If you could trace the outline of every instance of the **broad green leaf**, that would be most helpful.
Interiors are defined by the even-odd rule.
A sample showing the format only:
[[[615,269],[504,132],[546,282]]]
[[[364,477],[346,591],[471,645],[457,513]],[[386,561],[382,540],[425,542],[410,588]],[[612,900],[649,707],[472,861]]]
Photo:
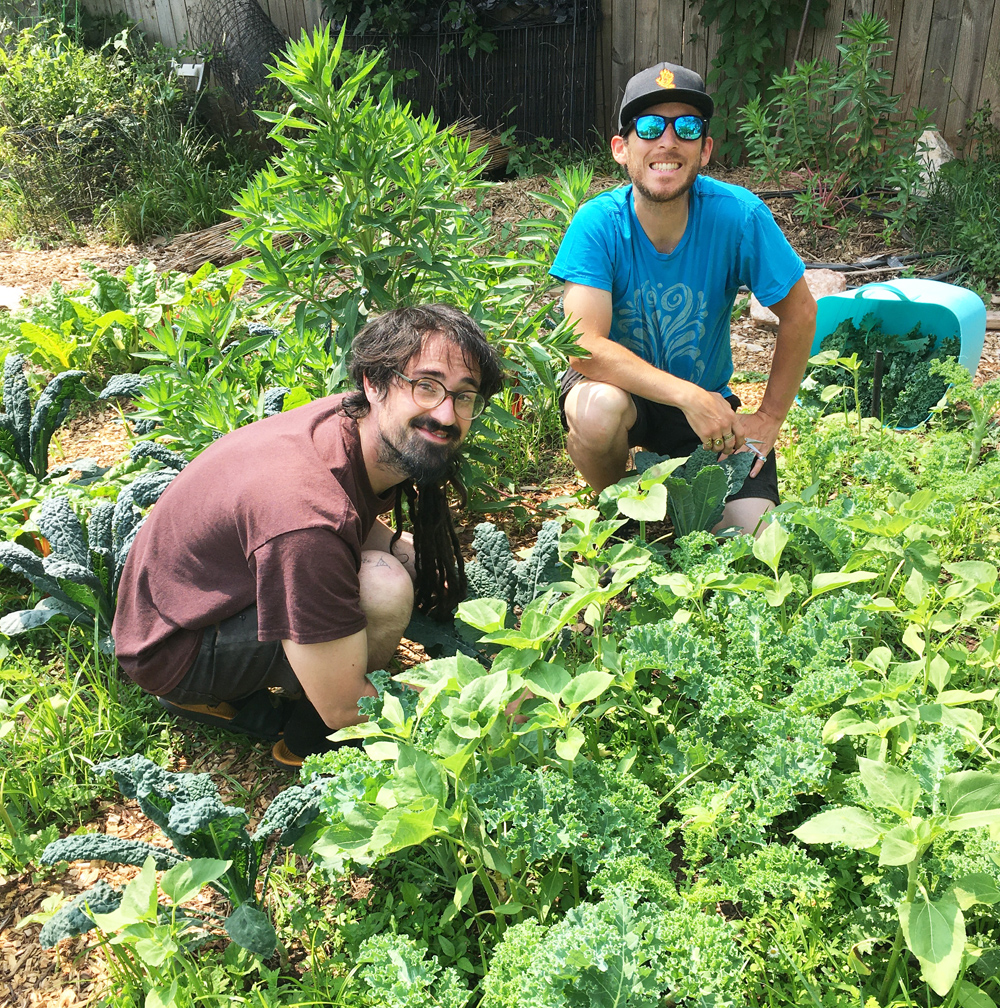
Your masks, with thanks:
[[[397,759],[399,754],[399,747],[396,742],[385,740],[379,740],[364,743],[364,751],[372,760],[379,761],[393,761]]]
[[[972,588],[987,591],[994,586],[998,578],[998,568],[992,564],[981,561],[963,561],[945,565],[944,569],[950,573],[959,581]]]
[[[418,846],[438,832],[434,822],[438,806],[436,801],[427,798],[422,806],[406,808],[398,807],[389,811],[379,822],[372,833],[369,846],[371,851],[377,855],[384,856],[407,847]]]
[[[609,687],[614,680],[614,676],[606,672],[590,671],[574,677],[561,693],[560,699],[563,704],[569,707],[574,707],[580,704],[597,698]]]
[[[791,832],[803,842],[811,844],[834,843],[842,843],[855,849],[865,849],[875,846],[883,834],[883,830],[868,813],[858,807],[845,807],[821,812]]]
[[[956,689],[943,691],[937,698],[938,703],[946,705],[959,705],[979,701],[992,701],[996,696],[998,691],[994,689],[989,689],[977,692]]]
[[[908,864],[916,858],[919,852],[917,835],[913,829],[906,825],[900,825],[891,830],[883,836],[879,853],[879,864],[883,866],[896,866]]]
[[[822,734],[822,744],[829,745],[835,743],[846,735],[878,734],[877,726],[874,722],[863,719],[855,712],[849,708],[843,708],[832,715],[824,726]]]
[[[654,484],[645,495],[635,491],[623,493],[617,500],[617,507],[622,514],[637,521],[656,522],[662,521],[666,515],[667,501],[667,488],[661,484]]]
[[[997,1008],[993,999],[976,985],[964,979],[958,982],[955,991],[957,1003],[963,1008]]]
[[[444,925],[454,918],[468,902],[472,895],[475,878],[475,872],[471,872],[461,876],[458,880],[451,902],[441,915],[440,924]]]
[[[992,905],[1000,902],[1000,890],[995,879],[991,876],[984,873],[974,873],[962,877],[955,881],[950,888],[954,895],[960,907],[965,910],[976,904]]]
[[[110,933],[119,931],[123,928],[140,921],[155,920],[157,912],[157,893],[155,859],[151,854],[145,861],[138,875],[126,886],[121,903],[117,909],[107,914],[93,914],[93,918],[101,930]]]
[[[876,806],[899,811],[908,817],[912,814],[922,790],[919,782],[916,777],[891,765],[861,757],[858,760],[860,775],[871,802]]]
[[[274,953],[277,943],[277,937],[272,923],[260,909],[245,903],[237,907],[233,913],[224,921],[224,927],[228,935],[236,944],[261,957],[267,957]]]
[[[575,760],[585,741],[585,737],[582,731],[574,725],[566,728],[565,737],[556,738],[555,748],[559,757],[567,762],[571,762]]]
[[[174,979],[168,988],[164,989],[160,988],[153,988],[146,993],[144,1000],[144,1008],[176,1008],[176,999],[178,991],[178,980]]]
[[[760,535],[755,540],[753,546],[753,555],[764,563],[777,575],[777,570],[781,555],[789,539],[789,535],[778,521],[771,521]]]
[[[523,674],[523,678],[530,689],[537,695],[557,703],[562,692],[570,682],[571,678],[564,666],[558,662],[552,662],[536,661]]]
[[[47,327],[43,327],[31,322],[21,322],[20,327],[22,337],[33,344],[45,358],[54,359],[60,364],[60,370],[69,370],[72,366],[72,357],[79,344],[75,338],[67,339],[60,333]]]
[[[492,599],[477,599],[465,601],[459,604],[457,611],[458,618],[468,625],[485,633],[493,633],[501,630],[504,626],[507,613],[507,604],[504,600]]]
[[[823,593],[853,584],[878,578],[878,573],[863,571],[848,572],[841,571],[839,572],[821,573],[814,576],[811,588],[811,599]]]
[[[956,980],[962,963],[965,941],[965,926],[963,914],[954,896],[947,893],[941,900],[933,902],[924,898],[914,903],[902,902],[898,905],[900,920],[907,945],[920,962],[924,979],[938,996],[945,996]]]
[[[941,779],[940,794],[949,816],[944,828],[951,830],[960,830],[990,825],[1000,820],[1000,776],[981,771],[965,771],[946,775]]]
[[[382,696],[382,707],[381,716],[387,720],[393,727],[398,729],[403,727],[405,723],[405,716],[403,711],[401,702],[397,696],[387,692]]]
[[[194,896],[206,885],[220,878],[231,867],[232,861],[207,858],[198,858],[183,862],[167,870],[161,878],[161,889],[175,905],[183,903]]]
[[[135,953],[143,963],[154,968],[159,968],[179,951],[178,943],[170,937],[168,928],[164,927],[150,928],[151,935],[137,940],[134,944]]]

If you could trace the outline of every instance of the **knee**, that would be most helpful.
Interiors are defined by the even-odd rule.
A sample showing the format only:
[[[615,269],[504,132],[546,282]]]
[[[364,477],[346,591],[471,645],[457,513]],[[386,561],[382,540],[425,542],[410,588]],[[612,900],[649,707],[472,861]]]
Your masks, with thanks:
[[[580,383],[571,390],[565,401],[565,411],[570,434],[577,437],[608,437],[630,428],[635,422],[635,406],[630,394],[617,386],[588,380]]]
[[[360,598],[362,609],[369,615],[380,612],[398,613],[402,609],[410,609],[413,601],[413,583],[405,567],[391,554],[376,550],[367,550],[362,553],[360,576]]]

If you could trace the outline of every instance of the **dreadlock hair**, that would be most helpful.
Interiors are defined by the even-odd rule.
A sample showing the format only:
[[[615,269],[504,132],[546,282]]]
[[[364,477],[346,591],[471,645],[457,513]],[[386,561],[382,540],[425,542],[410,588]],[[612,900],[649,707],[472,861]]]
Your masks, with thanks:
[[[352,342],[350,372],[357,389],[345,395],[340,411],[356,420],[368,415],[371,405],[364,390],[364,378],[381,397],[396,378],[395,371],[403,372],[411,359],[422,351],[425,338],[439,333],[459,349],[466,365],[479,373],[479,392],[488,400],[503,384],[502,361],[473,320],[461,311],[444,303],[393,309],[366,324]],[[449,507],[447,487],[451,486],[463,507],[468,497],[456,462],[440,484],[415,484],[409,478],[400,485],[393,512],[395,527],[392,543],[399,539],[403,525],[403,501],[413,531],[416,575],[415,604],[420,611],[438,620],[448,621],[458,603],[464,599],[467,589],[463,558]]]

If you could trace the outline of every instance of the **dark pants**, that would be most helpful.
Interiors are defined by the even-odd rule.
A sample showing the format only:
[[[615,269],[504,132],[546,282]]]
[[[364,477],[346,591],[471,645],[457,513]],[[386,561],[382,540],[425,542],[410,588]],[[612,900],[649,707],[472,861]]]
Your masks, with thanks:
[[[682,410],[676,407],[655,402],[632,394],[637,413],[637,420],[629,432],[628,447],[641,447],[649,451],[674,458],[690,455],[700,444],[700,439],[690,426]],[[728,497],[728,501],[753,498],[765,499],[777,505],[779,501],[775,452],[771,450],[760,472],[756,477],[748,477],[740,490]],[[585,377],[569,367],[561,379],[560,409],[563,426],[567,426],[564,406],[566,394]],[[741,405],[737,396],[728,396],[727,401],[735,413]]]
[[[304,693],[286,657],[280,641],[259,642],[257,638],[258,618],[256,606],[252,606],[205,630],[200,650],[191,667],[177,686],[163,698],[177,704],[214,706],[225,700],[239,709],[242,701],[262,691],[279,688],[287,699],[285,704],[274,708],[275,736],[281,729],[286,747],[297,756],[304,756],[336,748],[337,744],[329,741],[332,730],[326,725]],[[270,717],[265,707],[264,718]]]

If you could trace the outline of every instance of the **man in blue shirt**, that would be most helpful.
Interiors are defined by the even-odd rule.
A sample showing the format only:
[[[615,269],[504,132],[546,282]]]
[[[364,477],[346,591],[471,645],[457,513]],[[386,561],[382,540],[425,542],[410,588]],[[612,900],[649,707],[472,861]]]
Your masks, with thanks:
[[[627,169],[631,185],[600,195],[583,206],[570,224],[550,273],[565,282],[564,310],[577,324],[578,341],[591,356],[573,359],[562,386],[568,452],[586,481],[598,491],[624,476],[630,447],[639,446],[675,457],[688,454],[699,444],[724,455],[747,450],[758,456],[745,485],[728,503],[719,527],[736,526],[759,532],[761,516],[779,502],[773,446],[801,381],[815,331],[815,302],[803,278],[804,268],[762,201],[748,191],[698,174],[709,161],[713,142],[706,132],[715,107],[699,75],[683,67],[664,62],[638,73],[627,83],[619,116],[619,133],[610,141],[614,158]],[[769,380],[760,408],[753,414],[736,414],[739,402],[727,386],[733,371],[729,327],[730,313],[739,287],[745,284],[778,316],[779,324]]]

